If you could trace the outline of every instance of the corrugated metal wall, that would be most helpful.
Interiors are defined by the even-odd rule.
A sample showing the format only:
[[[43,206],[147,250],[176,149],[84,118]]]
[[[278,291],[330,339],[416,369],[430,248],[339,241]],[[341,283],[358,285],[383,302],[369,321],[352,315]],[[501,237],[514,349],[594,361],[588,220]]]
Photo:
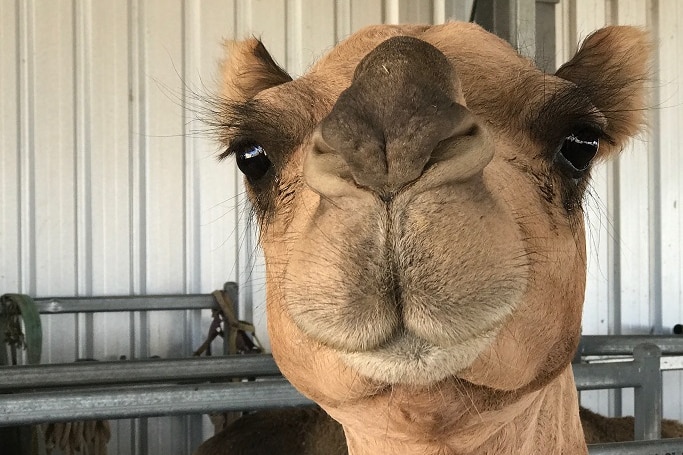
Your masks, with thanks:
[[[210,292],[228,279],[240,282],[242,317],[253,318],[263,336],[265,327],[262,261],[256,253],[240,178],[231,162],[215,163],[214,150],[191,111],[201,102],[192,94],[213,88],[217,61],[221,55],[220,39],[259,35],[276,59],[296,76],[341,38],[367,24],[383,22],[441,22],[447,18],[468,19],[472,1],[346,0],[134,0],[109,2],[88,0],[0,0],[0,292],[21,292],[36,296]],[[680,304],[683,287],[680,200],[683,190],[681,156],[683,105],[679,76],[683,71],[682,3],[676,0],[566,0],[557,9],[559,63],[567,59],[582,36],[607,23],[641,24],[651,29],[658,42],[651,134],[637,141],[617,162],[598,170],[590,202],[590,267],[584,333],[667,333],[675,323],[683,321]],[[113,314],[89,316],[54,316],[45,319],[45,362],[71,361],[78,357],[110,358],[188,355],[200,342],[207,316],[192,312],[177,314]],[[206,433],[207,422],[195,417],[117,421],[110,454],[187,453]],[[679,374],[666,374],[665,414],[683,419],[680,407],[683,381]],[[591,391],[583,400],[603,412],[620,410],[620,395]],[[629,397],[623,400],[624,411],[632,405]]]
[[[683,142],[683,96],[680,76],[683,72],[683,3],[676,0],[611,0],[601,1],[575,0],[562,2],[557,11],[559,61],[564,61],[575,51],[577,42],[591,31],[608,24],[639,25],[651,30],[657,49],[653,63],[654,78],[650,103],[649,130],[630,145],[618,160],[600,167],[595,174],[587,209],[589,261],[588,284],[584,316],[584,334],[671,334],[672,327],[683,320],[682,304],[683,288],[683,233],[680,205],[683,194],[683,154],[679,153]],[[582,393],[584,403],[604,412],[633,414],[632,389],[622,392],[586,392]],[[667,417],[683,419],[682,399],[683,376],[676,372],[664,373],[665,391],[664,412]]]

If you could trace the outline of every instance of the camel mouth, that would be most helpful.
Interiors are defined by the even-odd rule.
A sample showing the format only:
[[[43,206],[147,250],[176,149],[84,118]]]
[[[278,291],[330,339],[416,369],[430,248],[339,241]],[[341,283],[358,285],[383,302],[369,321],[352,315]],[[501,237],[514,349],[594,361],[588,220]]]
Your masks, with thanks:
[[[376,381],[393,385],[422,386],[427,386],[457,375],[461,371],[467,368],[491,343],[498,331],[494,329],[487,332],[481,336],[470,338],[454,345],[442,346],[433,343],[409,332],[404,332],[378,347],[371,350],[340,352],[339,356],[342,362],[362,375]]]

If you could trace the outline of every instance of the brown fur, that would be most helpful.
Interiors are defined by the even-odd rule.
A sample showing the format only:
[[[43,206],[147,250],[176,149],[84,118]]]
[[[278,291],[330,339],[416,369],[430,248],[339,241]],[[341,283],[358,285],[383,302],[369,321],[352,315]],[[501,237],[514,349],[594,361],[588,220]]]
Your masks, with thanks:
[[[601,443],[630,441],[634,440],[634,418],[631,416],[609,418],[593,412],[585,408],[580,408],[580,415],[582,422],[586,441],[588,444]],[[674,420],[662,419],[662,438],[679,438],[683,437],[683,423]]]
[[[225,98],[237,101],[247,101],[263,90],[291,81],[291,77],[275,63],[261,42],[255,39],[251,39],[240,43],[228,41],[223,44],[226,52],[230,57],[230,61],[222,66],[224,83],[222,93]]]
[[[578,341],[585,280],[585,241],[581,205],[591,169],[575,170],[558,151],[564,138],[589,130],[600,137],[599,159],[613,157],[642,124],[649,46],[646,34],[631,27],[611,27],[588,37],[576,56],[554,75],[544,74],[500,39],[471,24],[451,23],[439,26],[383,26],[366,28],[341,43],[301,78],[290,82],[253,40],[235,45],[225,65],[226,83],[215,124],[229,156],[257,143],[271,165],[256,177],[247,176],[247,188],[261,224],[261,245],[266,256],[269,327],[273,352],[280,368],[293,384],[343,424],[351,455],[421,453],[433,455],[463,454],[586,453],[570,362]],[[233,80],[244,73],[254,80]]]
[[[264,411],[244,416],[213,437],[206,441],[195,451],[193,455],[346,455],[347,451],[344,434],[341,426],[327,415],[321,408],[312,408],[288,409]]]

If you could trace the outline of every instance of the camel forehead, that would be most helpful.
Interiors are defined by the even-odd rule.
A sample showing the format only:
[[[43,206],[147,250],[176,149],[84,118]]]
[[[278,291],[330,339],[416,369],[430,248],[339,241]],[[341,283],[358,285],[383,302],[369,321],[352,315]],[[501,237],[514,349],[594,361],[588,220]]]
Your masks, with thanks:
[[[465,59],[479,60],[477,56],[494,55],[502,60],[521,63],[522,59],[507,42],[488,32],[476,24],[461,22],[452,22],[444,24],[431,26],[401,25],[377,25],[364,28],[349,37],[340,43],[314,66],[313,72],[324,71],[329,64],[337,69],[337,62],[357,62],[380,43],[394,36],[411,36],[427,41],[443,51],[446,48],[457,51]]]
[[[433,45],[459,66],[459,75],[474,72],[479,73],[486,67],[491,73],[495,72],[498,80],[503,77],[517,78],[519,74],[500,72],[500,67],[516,66],[518,71],[534,71],[535,69],[529,60],[522,57],[505,41],[474,24],[465,22],[451,22],[445,24],[433,26],[399,25],[382,25],[366,27],[343,41],[315,64],[308,76],[316,80],[337,80],[341,83],[348,83],[355,68],[362,58],[384,41],[394,36],[409,36],[421,39]],[[474,71],[468,71],[469,66]]]
[[[440,50],[453,65],[468,108],[474,113],[489,121],[490,127],[496,125],[505,131],[526,129],[527,124],[510,125],[511,115],[519,121],[527,116],[523,113],[535,110],[534,101],[539,92],[550,93],[554,84],[566,85],[566,81],[544,73],[534,67],[531,61],[521,56],[506,42],[475,24],[458,22],[453,22],[436,26],[414,25],[383,25],[366,27],[340,43],[311,67],[310,71],[298,79],[262,91],[255,98],[266,102],[268,108],[280,113],[283,119],[290,118],[299,132],[297,136],[302,139],[330,110],[342,91],[350,86],[354,72],[360,61],[381,43],[394,36],[411,36],[425,41]]]

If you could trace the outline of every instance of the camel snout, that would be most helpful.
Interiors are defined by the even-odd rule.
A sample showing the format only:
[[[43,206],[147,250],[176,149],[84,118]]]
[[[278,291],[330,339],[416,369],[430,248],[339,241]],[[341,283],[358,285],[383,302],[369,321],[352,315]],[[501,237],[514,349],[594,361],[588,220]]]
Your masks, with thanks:
[[[483,170],[493,156],[493,148],[484,128],[476,117],[467,109],[455,68],[442,52],[423,40],[401,35],[384,41],[362,59],[356,68],[351,85],[342,93],[331,111],[314,130],[304,166],[306,182],[317,192],[327,197],[351,196],[368,191],[387,201],[407,186],[417,184],[424,191],[446,183],[467,180]]]

